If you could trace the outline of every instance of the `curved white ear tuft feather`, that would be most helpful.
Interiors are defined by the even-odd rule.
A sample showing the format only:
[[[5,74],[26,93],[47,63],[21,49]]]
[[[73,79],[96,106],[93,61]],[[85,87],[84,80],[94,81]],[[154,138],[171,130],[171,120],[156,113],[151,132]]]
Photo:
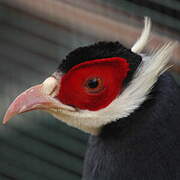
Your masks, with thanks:
[[[136,53],[140,53],[146,45],[148,41],[151,29],[151,19],[149,17],[145,17],[144,22],[144,28],[139,39],[138,39],[131,49],[132,52]]]

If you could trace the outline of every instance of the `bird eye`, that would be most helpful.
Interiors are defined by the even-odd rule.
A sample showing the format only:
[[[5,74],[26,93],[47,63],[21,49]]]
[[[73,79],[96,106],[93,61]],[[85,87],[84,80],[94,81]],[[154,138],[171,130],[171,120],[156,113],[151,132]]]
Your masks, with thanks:
[[[95,78],[91,78],[86,81],[85,86],[88,92],[92,93],[96,93],[100,91],[104,88],[102,79],[101,78],[93,77]]]

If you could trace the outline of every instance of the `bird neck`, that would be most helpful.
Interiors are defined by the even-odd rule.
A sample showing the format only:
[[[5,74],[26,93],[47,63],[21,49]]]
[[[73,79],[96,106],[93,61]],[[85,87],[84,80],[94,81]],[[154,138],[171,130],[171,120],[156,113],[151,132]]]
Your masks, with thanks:
[[[137,128],[138,129],[142,128],[147,125],[160,122],[164,123],[164,120],[172,116],[170,115],[174,112],[179,110],[178,109],[180,105],[180,92],[179,88],[176,83],[168,73],[165,73],[159,77],[159,79],[152,90],[150,94],[148,99],[137,109],[131,114],[128,117],[122,118],[103,127],[99,136],[104,137],[108,137],[118,135],[126,134],[126,132],[130,132],[133,128],[133,130]]]

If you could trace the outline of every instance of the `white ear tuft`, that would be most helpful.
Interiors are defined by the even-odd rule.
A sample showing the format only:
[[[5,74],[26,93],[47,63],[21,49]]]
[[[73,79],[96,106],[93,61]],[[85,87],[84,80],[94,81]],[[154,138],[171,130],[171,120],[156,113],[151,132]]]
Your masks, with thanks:
[[[138,39],[131,49],[132,51],[132,52],[136,53],[140,53],[146,45],[148,41],[150,33],[151,27],[151,19],[149,17],[145,17],[144,22],[144,28],[139,39]]]

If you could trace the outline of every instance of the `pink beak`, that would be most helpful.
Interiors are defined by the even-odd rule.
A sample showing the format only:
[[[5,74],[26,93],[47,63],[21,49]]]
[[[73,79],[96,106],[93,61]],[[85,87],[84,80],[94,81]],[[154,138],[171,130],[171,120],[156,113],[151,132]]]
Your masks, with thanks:
[[[3,120],[3,124],[4,124],[10,119],[14,116],[21,113],[37,109],[45,109],[50,107],[54,105],[53,104],[52,99],[47,96],[45,96],[42,92],[42,84],[34,86],[29,89],[25,91],[16,98],[9,107],[5,115]]]
[[[77,111],[72,107],[64,104],[60,102],[61,101],[55,98],[55,97],[59,92],[59,86],[61,79],[61,74],[57,72],[56,71],[53,75],[48,78],[41,84],[32,87],[28,89],[19,95],[12,103],[9,107],[3,119],[3,124],[7,123],[13,116],[29,111],[36,110],[42,110],[47,111],[50,113],[54,111],[52,110],[68,111]]]

